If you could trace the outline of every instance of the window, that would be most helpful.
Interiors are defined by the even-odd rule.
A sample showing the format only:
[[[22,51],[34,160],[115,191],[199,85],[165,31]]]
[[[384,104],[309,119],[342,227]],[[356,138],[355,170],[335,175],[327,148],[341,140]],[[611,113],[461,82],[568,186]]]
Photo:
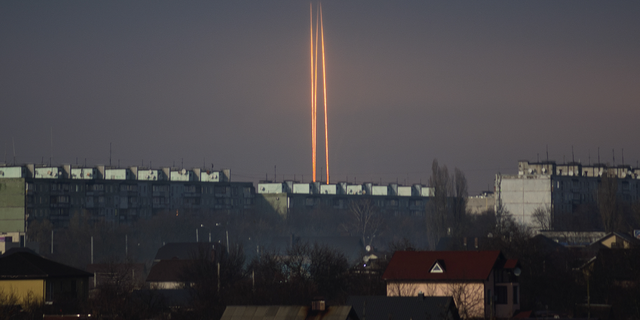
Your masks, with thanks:
[[[313,206],[315,201],[314,198],[313,198],[310,197],[305,199],[305,205],[308,206]]]
[[[495,287],[496,297],[496,304],[506,304],[508,303],[507,288],[506,286],[497,286]]]
[[[518,286],[513,286],[513,304],[519,304],[518,295]]]
[[[435,262],[430,271],[430,273],[444,273],[444,262],[440,260],[439,260]]]

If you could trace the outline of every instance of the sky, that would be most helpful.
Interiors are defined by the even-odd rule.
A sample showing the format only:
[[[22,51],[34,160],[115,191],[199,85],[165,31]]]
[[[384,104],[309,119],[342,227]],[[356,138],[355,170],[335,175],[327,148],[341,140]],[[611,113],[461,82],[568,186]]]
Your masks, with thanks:
[[[517,174],[517,160],[547,160],[563,161],[598,162],[616,164],[630,164],[635,167],[640,157],[637,139],[640,135],[640,1],[390,1],[322,1],[326,59],[330,182],[427,183],[434,158],[451,170],[457,166],[467,177],[470,195],[492,188],[496,173]],[[232,181],[256,181],[267,178],[310,180],[312,171],[309,51],[309,1],[158,1],[0,1],[0,163],[36,163],[138,166],[231,169]],[[324,153],[319,153],[318,166],[324,166]]]

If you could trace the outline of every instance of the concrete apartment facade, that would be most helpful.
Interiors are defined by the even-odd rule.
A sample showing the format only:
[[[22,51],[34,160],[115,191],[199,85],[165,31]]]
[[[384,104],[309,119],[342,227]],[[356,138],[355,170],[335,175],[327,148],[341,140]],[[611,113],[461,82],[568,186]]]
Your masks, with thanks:
[[[49,219],[55,226],[66,226],[74,213],[83,213],[94,219],[117,223],[127,223],[142,218],[147,218],[157,213],[170,212],[178,214],[182,212],[201,213],[223,210],[231,211],[242,210],[253,207],[255,195],[253,184],[249,182],[230,182],[230,170],[208,171],[199,168],[191,169],[164,168],[158,169],[133,167],[125,168],[112,168],[101,166],[91,168],[66,165],[58,167],[28,164],[23,166],[0,167],[0,233],[13,232],[25,232],[27,221],[31,219]]]
[[[533,163],[526,161],[518,161],[518,175],[509,175],[497,174],[495,181],[495,197],[496,209],[501,205],[512,214],[518,223],[534,227],[536,223],[532,215],[535,210],[539,208],[548,210],[552,220],[561,216],[575,213],[581,205],[593,205],[597,203],[597,191],[604,173],[610,176],[616,177],[618,182],[618,197],[626,201],[637,201],[640,197],[640,169],[627,166],[608,166],[603,164],[585,165],[574,162],[566,164],[557,164],[552,161]]]
[[[311,210],[321,207],[337,210],[348,210],[350,202],[364,200],[370,200],[375,207],[383,213],[397,215],[424,215],[427,201],[433,196],[433,188],[417,184],[410,186],[404,186],[396,184],[378,185],[372,183],[350,184],[343,182],[335,184],[323,184],[319,182],[311,183],[302,183],[293,181],[275,182],[265,181],[259,183],[256,193],[257,197],[257,208],[264,210],[273,210],[285,219],[291,210]]]

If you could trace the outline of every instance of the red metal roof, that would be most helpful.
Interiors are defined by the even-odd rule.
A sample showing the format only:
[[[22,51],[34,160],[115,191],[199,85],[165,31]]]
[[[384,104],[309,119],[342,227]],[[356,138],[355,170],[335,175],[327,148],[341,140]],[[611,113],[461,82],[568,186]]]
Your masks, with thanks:
[[[383,276],[384,280],[486,280],[489,276],[491,271],[499,259],[503,264],[505,260],[500,251],[397,251],[393,256]],[[444,265],[444,273],[431,273],[430,271],[436,261],[442,261]]]
[[[506,269],[513,269],[517,266],[518,262],[518,260],[516,259],[508,259],[505,263],[503,268]]]

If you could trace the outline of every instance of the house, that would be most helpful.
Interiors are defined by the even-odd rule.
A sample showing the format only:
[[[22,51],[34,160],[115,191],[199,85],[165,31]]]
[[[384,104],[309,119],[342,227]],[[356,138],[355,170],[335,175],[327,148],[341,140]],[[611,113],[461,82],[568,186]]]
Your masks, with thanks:
[[[408,297],[366,296],[350,296],[347,301],[346,305],[351,305],[360,319],[377,320],[386,320],[390,319],[399,320],[424,319],[441,320],[459,320],[460,318],[455,303],[451,297],[426,297],[422,294],[417,297]]]
[[[162,260],[152,266],[145,282],[153,289],[183,289],[189,282],[188,267],[194,263],[194,260],[182,260],[175,259],[171,260]]]
[[[425,296],[449,296],[453,298],[462,318],[487,317],[510,318],[520,307],[518,277],[521,271],[517,259],[506,259],[500,251],[397,251],[392,257],[383,277],[387,284],[387,296],[417,296],[421,294]]]
[[[221,244],[213,243],[195,242],[197,243],[169,243],[160,248],[155,257],[153,266],[152,266],[146,279],[146,283],[152,288],[157,289],[182,289],[189,285],[193,280],[194,275],[189,273],[190,267],[199,262],[217,262],[225,252]]]
[[[9,250],[0,257],[0,290],[5,294],[13,294],[23,302],[28,299],[32,301],[37,300],[49,303],[82,301],[87,298],[89,278],[93,276],[92,274],[39,256],[29,249],[15,248]]]
[[[108,262],[110,263],[90,264],[86,267],[86,271],[93,274],[93,280],[89,285],[90,289],[100,288],[100,286],[125,283],[133,288],[141,288],[145,281],[147,270],[145,263],[118,263]]]
[[[276,319],[297,320],[360,320],[351,306],[325,306],[324,301],[313,302],[312,306],[227,306],[220,320],[272,320]]]
[[[631,248],[635,246],[640,246],[640,240],[628,234],[616,232],[611,232],[591,244],[591,246],[595,246],[598,247],[603,246],[610,249],[627,249]]]

